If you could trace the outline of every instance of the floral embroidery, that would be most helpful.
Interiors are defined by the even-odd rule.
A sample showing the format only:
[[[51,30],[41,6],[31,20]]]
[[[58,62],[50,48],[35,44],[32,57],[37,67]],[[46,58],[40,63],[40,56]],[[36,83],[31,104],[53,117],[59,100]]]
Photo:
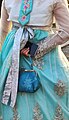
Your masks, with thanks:
[[[20,115],[18,114],[16,106],[13,108],[13,120],[20,120]]]
[[[24,11],[26,11],[27,7],[28,6],[24,6]]]
[[[42,58],[38,59],[33,60],[33,65],[39,68],[39,69],[43,69],[44,62]]]
[[[59,96],[63,96],[65,92],[65,85],[60,79],[57,84],[56,84],[54,89],[57,95]]]
[[[45,39],[41,41],[38,43],[38,47],[37,51],[35,55],[35,59],[38,59],[44,56],[45,55],[47,54],[45,53],[48,53],[53,49],[56,47],[57,43],[55,42],[51,44],[49,44],[50,40],[51,40],[49,36],[49,40],[47,42],[47,39]]]
[[[56,112],[54,120],[64,120],[64,115],[62,109],[60,105],[58,105],[56,109]]]
[[[28,7],[29,9],[30,6],[31,5],[26,3],[28,2],[25,2],[24,11],[25,13]]]
[[[23,22],[26,18],[26,16],[22,16],[22,20]]]
[[[37,103],[33,111],[34,113],[33,120],[43,120],[43,114],[41,114],[40,108],[38,104]]]
[[[30,14],[32,10],[33,6],[33,0],[22,0],[22,4],[21,4],[19,16],[18,20],[20,24],[24,26],[25,25],[29,22],[30,18]]]

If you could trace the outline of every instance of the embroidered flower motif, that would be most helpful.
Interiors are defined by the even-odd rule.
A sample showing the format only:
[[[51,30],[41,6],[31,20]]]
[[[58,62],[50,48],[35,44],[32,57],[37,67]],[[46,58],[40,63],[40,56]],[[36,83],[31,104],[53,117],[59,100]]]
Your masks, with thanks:
[[[40,108],[38,104],[37,103],[33,111],[34,113],[33,119],[31,120],[43,120],[43,114],[41,114]]]
[[[25,10],[30,7],[30,4],[27,2],[30,0],[25,0],[24,3],[25,6],[24,7]]]
[[[54,120],[64,120],[64,115],[62,109],[60,105],[58,105],[55,112],[56,112]]]
[[[13,120],[20,120],[20,117],[17,111],[16,105],[13,109]]]
[[[24,7],[24,11],[25,13],[26,9],[30,7],[30,4],[26,4]]]
[[[33,0],[22,0],[22,5],[21,3],[20,11],[18,19],[19,23],[23,26],[27,24],[30,20],[30,14],[32,10],[33,6]]]
[[[23,22],[26,18],[26,16],[22,16],[22,20]]]
[[[28,3],[27,2],[27,1],[28,0],[24,1],[24,4]]]
[[[55,85],[54,89],[57,95],[59,96],[63,96],[65,92],[65,85],[60,79],[56,85]]]
[[[42,70],[43,68],[44,62],[43,58],[39,58],[41,59],[37,59],[33,60],[33,65],[37,67]]]
[[[27,8],[31,7],[30,6],[30,4],[27,4]]]
[[[25,12],[27,8],[27,7],[25,4],[24,9]]]

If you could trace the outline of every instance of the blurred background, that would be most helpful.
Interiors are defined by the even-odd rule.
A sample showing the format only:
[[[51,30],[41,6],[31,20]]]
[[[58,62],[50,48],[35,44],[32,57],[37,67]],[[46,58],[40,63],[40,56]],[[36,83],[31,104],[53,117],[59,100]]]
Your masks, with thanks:
[[[2,0],[0,0],[0,15],[1,13],[1,6]]]
[[[68,59],[69,61],[69,40],[68,42],[62,45],[62,49],[64,53]],[[0,0],[0,18],[1,16],[1,8],[2,0]],[[55,32],[56,25],[54,21],[53,25],[53,29]],[[69,6],[69,0],[67,0],[68,2],[68,8]]]

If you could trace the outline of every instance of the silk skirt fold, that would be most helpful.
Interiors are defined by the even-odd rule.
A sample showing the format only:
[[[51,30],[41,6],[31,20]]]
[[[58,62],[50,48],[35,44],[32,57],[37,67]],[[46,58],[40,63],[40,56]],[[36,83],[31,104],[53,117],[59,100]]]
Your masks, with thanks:
[[[7,36],[3,45],[2,50],[0,54],[0,116],[1,116],[3,120],[68,120],[69,118],[69,64],[67,59],[63,53],[60,46],[58,46],[45,55],[39,60],[36,60],[36,61],[32,59],[34,66],[34,70],[39,74],[40,80],[40,88],[34,93],[32,93],[18,92],[16,104],[14,108],[12,109],[9,105],[5,105],[1,103],[2,96],[4,88],[4,87],[9,70],[10,67],[12,50],[14,42],[14,36],[16,32],[16,29],[13,29]],[[40,30],[34,30],[34,33],[35,35],[32,41],[35,43],[37,43],[47,37],[47,32]],[[29,58],[24,57],[26,56],[21,55],[20,58],[20,65],[19,63],[20,68],[23,67],[24,67],[27,69],[29,69],[31,64]],[[16,78],[15,79],[16,81]]]

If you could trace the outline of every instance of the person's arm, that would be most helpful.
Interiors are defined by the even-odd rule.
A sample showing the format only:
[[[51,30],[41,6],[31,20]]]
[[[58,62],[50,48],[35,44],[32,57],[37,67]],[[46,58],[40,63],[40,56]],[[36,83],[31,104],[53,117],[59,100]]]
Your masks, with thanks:
[[[41,41],[39,44],[39,47],[35,56],[37,58],[41,57],[45,54],[50,51],[58,45],[60,45],[64,43],[69,40],[69,12],[66,5],[65,6],[64,2],[58,2],[54,4],[54,6],[53,13],[59,26],[59,30],[58,33],[55,34],[45,39],[43,43],[41,45]]]
[[[7,21],[8,15],[7,11],[5,7],[5,0],[3,0],[1,10],[1,17],[0,30],[0,49],[1,51],[1,47],[4,41],[6,36],[10,29],[11,24],[9,24],[11,23]]]

